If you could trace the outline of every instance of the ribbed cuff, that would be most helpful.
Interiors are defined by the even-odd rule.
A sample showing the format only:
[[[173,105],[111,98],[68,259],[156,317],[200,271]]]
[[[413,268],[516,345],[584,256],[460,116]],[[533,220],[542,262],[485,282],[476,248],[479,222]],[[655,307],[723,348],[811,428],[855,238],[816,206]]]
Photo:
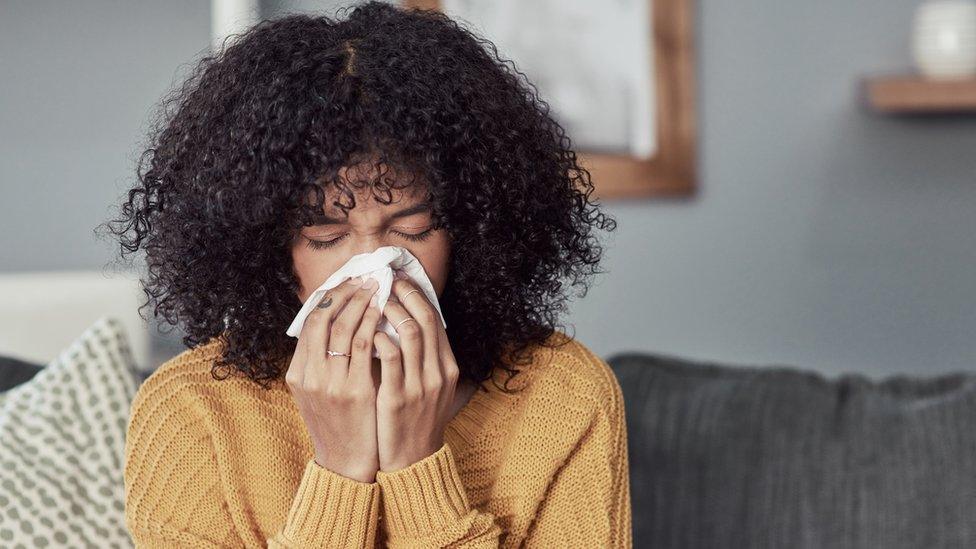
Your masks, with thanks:
[[[283,531],[285,537],[301,546],[332,547],[373,547],[375,538],[379,507],[379,488],[377,484],[360,482],[341,475],[317,464],[313,458],[307,463]]]
[[[376,472],[376,480],[381,489],[383,514],[390,536],[413,538],[424,537],[453,525],[470,512],[470,506],[450,447],[446,442],[436,452],[419,461],[399,470],[388,472],[380,471]]]

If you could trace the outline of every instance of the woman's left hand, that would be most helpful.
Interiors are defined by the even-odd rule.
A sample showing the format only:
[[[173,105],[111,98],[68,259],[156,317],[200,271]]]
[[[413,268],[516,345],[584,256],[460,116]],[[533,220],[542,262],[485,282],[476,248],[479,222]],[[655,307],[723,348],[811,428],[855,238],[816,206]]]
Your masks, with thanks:
[[[388,472],[404,468],[436,452],[444,444],[444,430],[450,419],[459,372],[458,367],[439,314],[421,290],[408,279],[395,278],[390,298],[382,313],[399,334],[400,348],[383,331],[377,331],[374,337],[374,344],[380,356],[381,366],[381,380],[376,397],[377,438],[380,470]]]

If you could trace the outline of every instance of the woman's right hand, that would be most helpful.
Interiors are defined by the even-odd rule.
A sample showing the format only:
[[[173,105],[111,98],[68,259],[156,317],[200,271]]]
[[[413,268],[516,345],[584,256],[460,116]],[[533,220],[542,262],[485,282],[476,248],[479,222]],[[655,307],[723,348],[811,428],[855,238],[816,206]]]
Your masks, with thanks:
[[[314,448],[315,460],[319,465],[343,476],[362,482],[373,482],[379,466],[375,404],[377,386],[372,377],[373,340],[381,315],[375,304],[371,306],[371,298],[379,285],[371,278],[363,285],[358,277],[329,290],[307,318],[298,339],[295,352],[285,376],[285,380],[307,427]],[[352,357],[327,355],[326,350],[348,353]]]

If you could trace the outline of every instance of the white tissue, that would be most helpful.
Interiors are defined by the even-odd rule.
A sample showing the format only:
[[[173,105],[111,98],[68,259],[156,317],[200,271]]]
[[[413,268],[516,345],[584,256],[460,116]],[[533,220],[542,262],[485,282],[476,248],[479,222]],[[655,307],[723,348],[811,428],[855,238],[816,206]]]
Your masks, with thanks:
[[[377,280],[379,286],[375,293],[378,308],[382,312],[390,296],[395,270],[401,271],[412,280],[434,306],[440,316],[442,324],[446,327],[446,322],[440,308],[435,291],[419,260],[403,247],[393,246],[383,246],[370,253],[359,254],[352,257],[309,296],[287,330],[287,335],[297,338],[302,330],[305,320],[327,291],[354,277],[361,277],[364,282],[370,278]],[[388,335],[395,344],[399,346],[399,336],[384,316],[377,328]],[[378,352],[374,349],[373,356],[378,356]]]

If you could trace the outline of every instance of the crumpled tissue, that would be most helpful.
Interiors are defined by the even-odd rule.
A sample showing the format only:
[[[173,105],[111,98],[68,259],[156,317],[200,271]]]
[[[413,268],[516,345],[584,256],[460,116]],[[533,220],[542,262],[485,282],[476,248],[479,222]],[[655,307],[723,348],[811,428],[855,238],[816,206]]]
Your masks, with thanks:
[[[287,335],[298,338],[306,319],[327,291],[354,277],[360,277],[364,282],[370,278],[377,280],[378,288],[375,293],[378,308],[382,313],[391,293],[395,270],[403,272],[426,296],[436,309],[446,329],[446,322],[440,308],[436,293],[431,282],[418,259],[405,248],[397,246],[385,246],[368,253],[359,254],[352,257],[315,290],[309,296],[287,330]],[[399,346],[399,336],[387,319],[383,316],[377,328],[387,334],[395,344]],[[374,349],[373,356],[378,356],[378,352]]]

